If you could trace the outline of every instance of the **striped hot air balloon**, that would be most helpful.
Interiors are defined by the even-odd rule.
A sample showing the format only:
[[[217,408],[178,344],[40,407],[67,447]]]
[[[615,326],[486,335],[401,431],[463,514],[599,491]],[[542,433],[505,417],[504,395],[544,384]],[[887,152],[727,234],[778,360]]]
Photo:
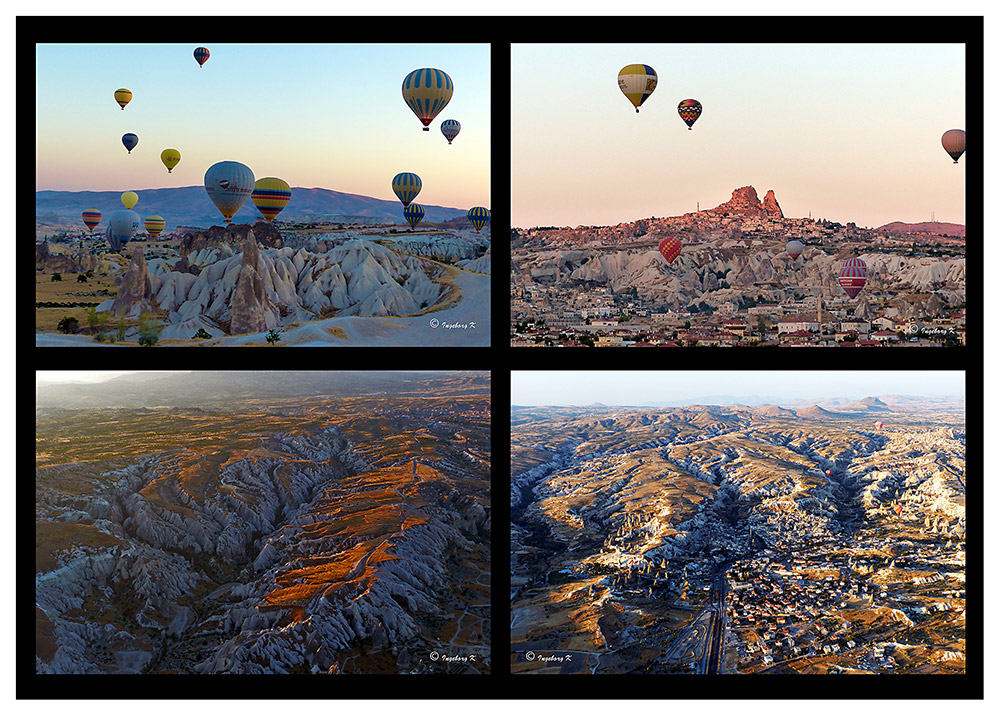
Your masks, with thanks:
[[[120,106],[123,111],[125,106],[132,100],[132,92],[125,88],[120,88],[114,92],[114,97],[116,101]]]
[[[860,293],[867,281],[867,265],[861,258],[850,258],[845,261],[840,271],[838,281],[849,297],[853,299]]]
[[[702,105],[698,100],[692,99],[685,99],[680,102],[677,109],[679,115],[688,126],[690,131],[699,117],[702,112]]]
[[[403,216],[413,229],[423,218],[425,214],[424,208],[420,205],[415,203],[411,203],[403,209]]]
[[[413,71],[406,75],[402,84],[402,93],[404,100],[424,126],[422,131],[429,131],[429,125],[449,102],[453,94],[453,83],[450,77],[442,70],[430,68],[422,68]]]
[[[638,114],[639,108],[651,94],[657,85],[657,76],[655,70],[647,64],[632,64],[625,66],[618,74],[618,84],[621,90],[635,107]]]
[[[83,221],[88,228],[91,231],[99,224],[102,218],[102,213],[98,210],[85,210],[82,214]]]
[[[441,124],[441,132],[448,140],[449,145],[452,144],[453,139],[458,135],[461,129],[461,125],[457,120],[451,119],[446,119]]]
[[[208,48],[204,47],[198,47],[194,50],[193,54],[200,67],[201,68],[209,58],[210,54]]]
[[[659,244],[659,251],[667,261],[668,263],[672,263],[681,252],[682,245],[678,239],[673,237],[669,237],[662,240]]]
[[[288,203],[291,197],[291,189],[288,183],[277,177],[265,177],[256,181],[252,195],[252,200],[255,206],[268,221],[273,221]]]
[[[472,207],[468,213],[468,219],[478,233],[490,219],[490,211],[484,207]]]
[[[419,176],[411,172],[403,172],[398,174],[393,178],[391,186],[393,191],[405,208],[418,195],[422,187],[422,182]]]
[[[800,256],[804,249],[804,244],[800,241],[796,240],[792,240],[786,243],[786,251],[790,257],[794,260]]]
[[[225,219],[225,223],[229,224],[235,214],[252,194],[255,182],[253,172],[244,164],[233,161],[222,161],[211,166],[207,171],[204,178],[205,189],[211,199]]]
[[[151,239],[155,240],[165,227],[165,220],[160,216],[155,215],[146,218],[144,222],[144,226]]]

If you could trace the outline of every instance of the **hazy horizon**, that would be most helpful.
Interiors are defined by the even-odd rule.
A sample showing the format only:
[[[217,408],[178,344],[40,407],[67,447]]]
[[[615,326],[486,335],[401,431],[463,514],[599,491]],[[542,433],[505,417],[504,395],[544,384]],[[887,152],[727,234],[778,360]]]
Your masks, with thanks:
[[[768,398],[776,401],[823,400],[837,399],[858,400],[871,396],[888,395],[935,398],[944,397],[964,397],[964,372],[959,371],[549,371],[513,371],[511,375],[511,404],[526,406],[584,406],[599,403],[612,407],[640,407],[653,403],[675,403],[719,396],[748,399]],[[842,386],[834,389],[823,387],[830,384]]]
[[[753,185],[761,197],[772,188],[786,217],[821,218],[873,228],[893,221],[916,222],[934,220],[964,224],[964,158],[955,166],[939,141],[945,130],[965,127],[964,48],[963,44],[748,44],[738,45],[688,44],[512,45],[512,106],[533,108],[531,112],[515,112],[512,118],[512,227],[610,225],[651,217],[675,216],[723,204],[737,187]],[[637,113],[616,85],[617,74],[622,66],[642,62],[656,69],[659,84]],[[679,100],[697,98],[705,109],[690,132],[676,113]],[[569,67],[556,85],[536,81],[541,68]]]

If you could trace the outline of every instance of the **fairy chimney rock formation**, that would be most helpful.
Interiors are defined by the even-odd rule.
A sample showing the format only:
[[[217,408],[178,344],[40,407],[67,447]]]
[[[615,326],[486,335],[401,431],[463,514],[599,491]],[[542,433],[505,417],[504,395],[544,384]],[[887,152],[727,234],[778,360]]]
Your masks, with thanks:
[[[768,190],[762,203],[753,186],[745,186],[733,190],[731,199],[708,211],[712,213],[728,216],[783,218],[783,214],[772,190]]]
[[[260,274],[260,257],[253,231],[249,233],[243,247],[243,258],[239,274],[233,292],[230,306],[231,310],[230,334],[260,333],[266,329],[266,312],[268,300],[264,288],[264,283]]]
[[[143,250],[138,248],[132,254],[131,261],[124,274],[116,297],[111,305],[111,314],[116,315],[136,315],[143,310],[150,308],[151,290],[151,283]]]

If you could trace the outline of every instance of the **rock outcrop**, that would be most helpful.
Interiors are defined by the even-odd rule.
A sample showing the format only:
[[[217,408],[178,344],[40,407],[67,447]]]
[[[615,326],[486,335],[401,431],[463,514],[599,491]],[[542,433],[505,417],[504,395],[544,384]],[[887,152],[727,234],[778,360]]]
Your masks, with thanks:
[[[250,231],[244,244],[242,265],[233,292],[230,306],[231,314],[230,334],[260,333],[268,327],[267,315],[270,311],[269,301],[265,292],[264,283],[260,273],[260,258],[254,232]]]
[[[152,292],[151,283],[143,250],[138,248],[133,252],[131,261],[122,278],[120,287],[117,295],[111,304],[110,311],[113,315],[138,315],[141,311],[149,309]]]
[[[706,211],[724,216],[736,216],[770,218],[783,218],[783,214],[776,200],[773,190],[768,190],[763,202],[759,199],[754,186],[747,186],[734,189],[730,200]]]
[[[214,226],[204,231],[186,233],[183,237],[178,249],[180,256],[185,258],[194,253],[208,249],[220,249],[222,255],[231,255],[236,248],[244,244],[248,236],[252,231],[257,242],[266,248],[282,248],[284,244],[281,236],[277,229],[271,223],[264,220],[260,220],[254,224],[231,224],[227,226]],[[227,253],[222,247],[230,248]]]

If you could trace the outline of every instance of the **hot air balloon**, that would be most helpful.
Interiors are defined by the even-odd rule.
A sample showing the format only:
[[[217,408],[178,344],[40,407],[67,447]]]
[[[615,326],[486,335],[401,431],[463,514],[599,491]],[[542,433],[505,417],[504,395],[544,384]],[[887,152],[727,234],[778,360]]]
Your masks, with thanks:
[[[669,237],[662,240],[659,244],[659,251],[668,262],[668,263],[672,263],[680,253],[682,245],[680,241],[673,237]]]
[[[422,182],[419,176],[410,172],[404,172],[396,175],[392,181],[392,190],[405,207],[418,195],[422,187]]]
[[[902,505],[898,502],[894,507],[893,509],[896,515],[898,516],[901,514],[902,510]]]
[[[468,219],[478,233],[490,219],[490,211],[484,207],[472,207],[468,213]]]
[[[133,133],[126,133],[122,138],[122,142],[130,155],[132,148],[133,150],[138,143],[138,137]]]
[[[144,224],[146,230],[150,237],[155,240],[165,227],[165,221],[163,217],[154,215],[146,218]]]
[[[856,297],[863,288],[867,280],[867,267],[865,262],[859,258],[850,258],[845,261],[839,275],[839,283],[851,299]]]
[[[194,49],[193,55],[201,68],[208,59],[209,59],[210,55],[208,48],[204,47],[198,47]]]
[[[875,423],[875,427],[877,430],[881,430],[883,427],[883,423],[879,421]]]
[[[826,472],[827,477],[828,476],[832,476],[832,471],[828,469]]]
[[[102,214],[99,210],[94,209],[90,210],[85,210],[82,214],[83,221],[88,228],[91,231],[99,224],[102,218]]]
[[[132,92],[125,88],[121,88],[115,91],[114,96],[115,99],[120,106],[123,111],[126,106],[132,98]]]
[[[634,64],[625,66],[618,74],[618,84],[621,90],[635,107],[638,114],[639,108],[655,89],[657,82],[657,75],[653,68],[644,64]]]
[[[794,260],[800,256],[804,249],[803,243],[797,240],[791,240],[786,245],[786,250],[790,257]]]
[[[109,226],[106,233],[111,248],[115,251],[121,251],[138,230],[141,224],[141,219],[138,213],[125,209],[121,209],[112,213],[109,218]]]
[[[253,172],[246,165],[233,161],[222,161],[211,166],[207,171],[204,178],[205,189],[210,198],[222,214],[226,224],[231,223],[232,218],[252,194],[255,182]]]
[[[291,189],[288,183],[277,177],[266,177],[256,180],[252,194],[252,200],[255,206],[268,221],[272,221],[283,209],[288,203],[291,197]]]
[[[449,145],[451,144],[453,139],[458,135],[461,129],[461,125],[457,120],[451,119],[447,119],[442,122],[441,127],[441,132],[448,140]]]
[[[959,159],[965,150],[965,134],[964,130],[956,129],[952,129],[947,131],[943,134],[941,139],[942,145],[945,150],[953,159],[956,165]]]
[[[169,148],[163,150],[160,155],[161,161],[166,167],[168,169],[168,173],[171,173],[173,168],[178,164],[181,158],[180,152],[175,149]]]
[[[131,209],[135,206],[139,199],[138,194],[132,191],[126,191],[120,196],[123,206],[127,209]]]
[[[404,100],[424,126],[422,131],[429,131],[429,125],[449,102],[453,94],[453,83],[450,77],[442,70],[430,68],[422,68],[410,72],[404,79],[402,86],[402,93]]]
[[[414,203],[411,203],[403,209],[403,215],[411,227],[412,228],[416,226],[423,218],[425,214],[424,208],[418,204]]]
[[[679,115],[684,122],[688,125],[688,129],[691,130],[695,122],[699,117],[702,112],[702,105],[698,100],[692,99],[685,99],[680,102],[677,109]]]

